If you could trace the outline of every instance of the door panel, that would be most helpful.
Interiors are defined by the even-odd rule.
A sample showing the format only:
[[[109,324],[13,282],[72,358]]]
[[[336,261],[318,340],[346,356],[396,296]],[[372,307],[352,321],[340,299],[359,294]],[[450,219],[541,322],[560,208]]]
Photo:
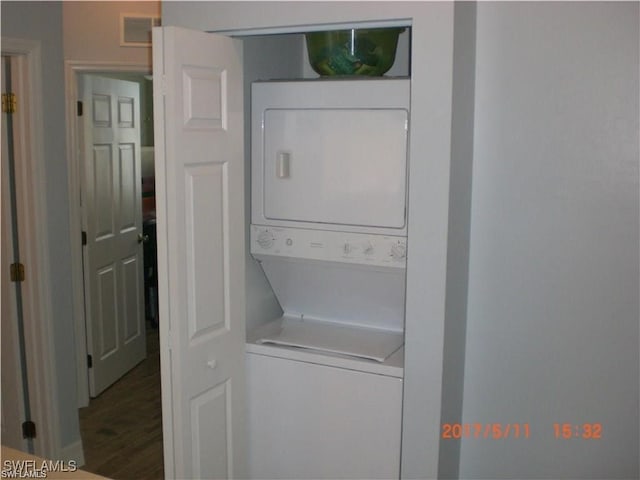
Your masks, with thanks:
[[[191,400],[190,411],[192,434],[192,442],[195,447],[192,454],[193,474],[194,478],[213,478],[220,479],[232,477],[231,466],[233,462],[232,453],[233,443],[230,435],[232,430],[230,423],[229,409],[231,405],[231,391],[230,380],[227,380],[202,393]]]
[[[121,200],[120,231],[123,233],[129,230],[137,228],[137,224],[138,212],[136,208],[140,191],[137,187],[138,179],[136,175],[135,144],[121,144],[119,147],[120,175],[121,188],[120,189]]]
[[[109,265],[97,272],[98,295],[97,300],[99,316],[97,325],[99,329],[94,333],[100,340],[99,360],[104,360],[114,353],[117,349],[117,326],[116,321],[118,316],[117,312],[116,279],[115,269],[114,265]]]
[[[244,264],[244,218],[242,66],[240,43],[226,37],[170,27],[154,29],[154,107],[156,127],[156,196],[158,239],[158,256],[165,463],[166,475],[178,478],[245,478],[244,417],[244,345],[245,341]]]
[[[95,193],[95,199],[93,215],[95,226],[95,235],[97,241],[103,240],[105,237],[112,236],[114,231],[113,223],[115,214],[114,210],[115,204],[113,182],[113,172],[114,168],[110,145],[93,145],[93,177],[87,187],[93,185]]]
[[[187,281],[190,294],[188,309],[189,333],[191,341],[204,340],[204,336],[215,335],[229,330],[228,306],[228,295],[224,288],[229,275],[225,259],[228,249],[224,233],[228,228],[223,206],[227,203],[227,178],[225,165],[214,164],[186,168],[186,219],[187,251],[189,275]],[[198,208],[208,208],[208,216],[197,216]]]
[[[83,220],[87,234],[87,243],[84,253],[85,283],[85,297],[87,317],[87,349],[92,358],[92,365],[89,369],[90,396],[97,396],[146,357],[144,314],[142,247],[137,235],[142,234],[140,134],[139,87],[136,83],[87,75],[80,78],[83,102],[88,111],[84,115],[84,144],[86,161],[84,165]]]
[[[118,97],[118,126],[121,128],[134,128],[135,107],[134,98],[132,97]]]
[[[189,129],[195,128],[226,129],[226,105],[224,104],[226,96],[226,72],[223,68],[192,66],[183,66],[183,74],[184,106],[183,110],[185,127]]]
[[[144,333],[141,331],[142,323],[138,319],[138,304],[143,294],[140,290],[141,281],[139,275],[140,269],[139,260],[136,255],[122,261],[122,266],[123,299],[124,309],[124,343],[127,344],[136,340]]]
[[[408,112],[403,109],[269,109],[264,112],[264,213],[268,219],[396,228],[405,227],[407,135]],[[280,166],[286,161],[285,172]]]

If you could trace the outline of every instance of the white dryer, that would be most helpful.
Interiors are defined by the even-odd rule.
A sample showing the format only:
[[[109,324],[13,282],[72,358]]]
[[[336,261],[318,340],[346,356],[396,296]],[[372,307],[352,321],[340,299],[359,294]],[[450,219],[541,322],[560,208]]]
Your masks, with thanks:
[[[407,145],[409,114],[409,82],[406,78],[357,80],[280,82],[255,82],[252,89],[252,204],[251,252],[262,267],[284,314],[247,334],[247,354],[249,435],[249,467],[252,478],[393,478],[399,476],[402,396],[406,249]]]
[[[370,79],[366,80],[315,80],[292,82],[257,82],[252,85],[252,224],[396,235],[406,235],[407,163],[407,143],[409,116],[409,79]]]

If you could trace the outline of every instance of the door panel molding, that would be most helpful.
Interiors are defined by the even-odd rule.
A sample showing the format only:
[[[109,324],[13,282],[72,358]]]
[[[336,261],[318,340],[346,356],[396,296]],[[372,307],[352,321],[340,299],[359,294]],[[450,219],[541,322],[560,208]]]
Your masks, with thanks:
[[[187,261],[187,289],[189,296],[187,307],[187,314],[191,342],[205,341],[210,336],[229,332],[230,322],[228,314],[229,295],[224,287],[228,284],[228,265],[224,262],[229,248],[224,233],[228,231],[228,224],[224,207],[228,202],[228,183],[227,164],[208,163],[189,166],[185,167],[185,205]],[[219,245],[218,256],[202,256],[199,252],[209,250],[209,244]],[[208,215],[205,217],[197,213],[198,206],[208,205]],[[202,261],[207,262],[206,268],[195,268]],[[224,229],[215,228],[222,223]]]
[[[191,399],[190,404],[191,434],[192,445],[198,445],[202,448],[192,448],[192,468],[193,478],[210,478],[229,479],[233,478],[233,444],[231,436],[232,429],[230,423],[232,403],[231,386],[231,380],[228,379]],[[227,420],[220,423],[221,419]]]
[[[227,70],[194,66],[183,66],[183,97],[184,124],[186,129],[209,129],[214,130],[227,128],[227,106],[225,101],[227,93]]]

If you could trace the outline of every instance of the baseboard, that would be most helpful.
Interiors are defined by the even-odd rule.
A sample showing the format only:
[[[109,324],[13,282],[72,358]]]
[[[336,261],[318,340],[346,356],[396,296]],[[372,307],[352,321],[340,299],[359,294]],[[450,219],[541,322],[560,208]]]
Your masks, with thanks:
[[[61,448],[60,453],[60,460],[67,462],[71,460],[75,461],[77,466],[80,467],[84,465],[84,454],[81,440],[78,440]]]

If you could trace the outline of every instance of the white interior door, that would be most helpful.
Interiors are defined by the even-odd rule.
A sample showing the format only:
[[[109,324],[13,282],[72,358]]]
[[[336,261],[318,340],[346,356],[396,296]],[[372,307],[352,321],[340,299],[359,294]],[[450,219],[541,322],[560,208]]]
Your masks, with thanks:
[[[0,192],[1,196],[0,228],[1,238],[1,256],[0,265],[2,265],[0,293],[1,317],[1,364],[1,436],[3,444],[20,450],[27,450],[27,442],[22,436],[21,425],[25,418],[25,414],[22,377],[22,370],[19,347],[20,343],[17,327],[18,317],[16,299],[16,284],[10,281],[10,264],[14,262],[13,234],[10,187],[9,182],[9,152],[8,123],[7,114],[3,112],[1,121],[2,133],[1,143],[2,147],[1,161],[2,169]],[[2,57],[2,92],[5,93],[5,57]]]
[[[140,126],[140,104],[138,83],[87,75],[81,77],[80,88],[84,110],[83,114],[84,156],[83,221],[86,238],[84,253],[87,349],[91,359],[89,374],[90,396],[96,396],[146,357],[144,310],[141,188]]]
[[[243,116],[241,43],[227,37],[171,27],[153,29],[153,44],[158,254],[165,474],[177,478],[246,478],[244,431],[244,348],[245,340],[244,243]]]

